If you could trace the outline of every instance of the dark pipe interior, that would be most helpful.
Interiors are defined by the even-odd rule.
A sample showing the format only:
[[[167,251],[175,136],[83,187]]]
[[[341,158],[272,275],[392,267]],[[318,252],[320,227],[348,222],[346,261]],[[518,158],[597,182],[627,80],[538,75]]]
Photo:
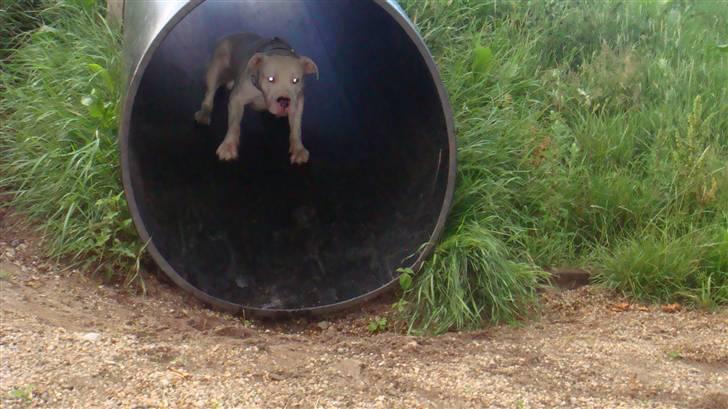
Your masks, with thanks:
[[[264,309],[302,309],[332,304],[358,297],[391,282],[397,276],[396,269],[414,261],[408,258],[431,236],[443,204],[448,174],[448,137],[444,110],[423,57],[398,23],[375,2],[338,0],[334,1],[266,1],[204,2],[184,18],[159,46],[145,71],[133,106],[129,136],[129,170],[140,216],[158,250],[180,276],[209,295],[248,307]],[[288,40],[299,53],[313,58],[320,68],[320,80],[308,76],[302,134],[312,159],[302,168],[288,164],[288,120],[245,110],[239,160],[228,164],[218,161],[214,152],[226,132],[227,90],[218,90],[210,128],[194,124],[193,115],[203,98],[205,65],[217,39],[235,31],[251,31],[266,36],[278,35]]]

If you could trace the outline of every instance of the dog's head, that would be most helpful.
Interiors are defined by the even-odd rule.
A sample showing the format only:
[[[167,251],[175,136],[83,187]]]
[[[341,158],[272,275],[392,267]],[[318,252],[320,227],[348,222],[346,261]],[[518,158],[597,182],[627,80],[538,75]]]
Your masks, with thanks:
[[[255,53],[248,63],[249,72],[257,72],[257,85],[262,93],[269,112],[279,117],[287,116],[293,110],[297,109],[297,102],[303,91],[305,75],[316,74],[318,78],[318,68],[312,59],[302,56]]]

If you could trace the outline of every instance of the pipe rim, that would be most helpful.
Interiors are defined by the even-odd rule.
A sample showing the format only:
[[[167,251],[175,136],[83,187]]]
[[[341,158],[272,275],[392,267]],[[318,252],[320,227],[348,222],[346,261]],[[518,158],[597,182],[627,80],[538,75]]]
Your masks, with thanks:
[[[392,280],[373,290],[355,297],[327,305],[298,308],[281,308],[267,309],[242,305],[215,297],[193,286],[174,269],[156,247],[141,217],[133,189],[129,167],[129,131],[134,101],[144,73],[152,57],[170,32],[194,9],[207,0],[190,0],[175,13],[164,25],[143,52],[141,58],[131,71],[124,98],[119,142],[122,182],[128,206],[135,227],[147,250],[155,262],[170,279],[179,287],[204,303],[223,311],[248,314],[252,316],[273,318],[294,315],[324,315],[352,308],[393,290],[398,285],[399,275],[395,275]],[[427,67],[438,94],[446,125],[448,140],[448,171],[445,191],[439,216],[428,241],[417,252],[417,258],[409,267],[417,274],[443,234],[452,205],[456,183],[457,155],[457,147],[453,114],[448,94],[433,57],[420,34],[401,8],[394,0],[371,0],[389,14],[405,32],[411,41],[417,48]]]

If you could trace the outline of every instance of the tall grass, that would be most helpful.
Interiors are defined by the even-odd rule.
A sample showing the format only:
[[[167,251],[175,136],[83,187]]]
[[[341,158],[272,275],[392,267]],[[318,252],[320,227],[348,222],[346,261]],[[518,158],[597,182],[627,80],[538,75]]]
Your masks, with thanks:
[[[728,2],[688,0],[599,1],[405,0],[402,4],[416,24],[439,64],[456,116],[459,170],[455,200],[444,238],[416,278],[407,275],[404,298],[398,305],[408,314],[411,329],[438,332],[518,319],[530,312],[544,267],[571,265],[593,268],[597,282],[634,297],[655,302],[677,301],[708,308],[728,302],[728,45]],[[132,270],[140,247],[129,221],[118,180],[115,136],[119,85],[118,36],[84,0],[77,5],[53,2],[41,16],[44,25],[31,33],[3,67],[0,137],[2,188],[16,191],[15,204],[34,218],[42,220],[55,254],[91,261],[108,271],[124,274]]]
[[[527,312],[538,282],[538,267],[566,265],[587,266],[598,272],[597,281],[633,296],[652,301],[680,301],[708,307],[727,302],[728,273],[724,253],[728,244],[728,56],[720,45],[728,42],[728,2],[617,1],[409,1],[403,2],[438,61],[456,113],[459,143],[459,177],[455,203],[446,238],[405,295],[413,327],[433,331],[478,326],[485,320],[513,320]]]
[[[106,25],[99,7],[89,2],[50,2],[35,16],[44,23],[38,29],[26,34],[25,45],[13,52],[0,73],[0,88],[3,93],[0,103],[0,112],[3,119],[0,125],[0,188],[14,192],[14,205],[21,211],[41,223],[52,254],[89,264],[108,275],[119,274],[123,277],[132,274],[140,249],[123,197],[119,174],[116,139],[118,117],[120,64],[120,34]]]
[[[20,46],[27,37],[25,34],[32,31],[42,24],[39,14],[44,5],[43,0],[4,0],[0,5],[0,62],[4,61],[12,52],[12,50]]]

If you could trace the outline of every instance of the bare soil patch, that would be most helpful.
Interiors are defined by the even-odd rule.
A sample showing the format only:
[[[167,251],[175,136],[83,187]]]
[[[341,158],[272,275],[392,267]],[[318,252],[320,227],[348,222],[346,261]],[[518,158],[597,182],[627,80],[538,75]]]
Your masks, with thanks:
[[[277,322],[249,321],[212,311],[168,284],[147,276],[148,295],[139,295],[42,258],[37,237],[15,225],[13,215],[5,211],[0,218],[0,407],[13,408],[457,408],[728,408],[728,309],[708,312],[635,305],[613,294],[588,286],[569,291],[549,290],[542,295],[542,317],[517,327],[499,326],[472,332],[452,333],[437,337],[413,337],[392,332],[370,335],[366,327],[372,317],[388,313],[389,300],[379,300],[359,310],[321,321],[301,319]]]

